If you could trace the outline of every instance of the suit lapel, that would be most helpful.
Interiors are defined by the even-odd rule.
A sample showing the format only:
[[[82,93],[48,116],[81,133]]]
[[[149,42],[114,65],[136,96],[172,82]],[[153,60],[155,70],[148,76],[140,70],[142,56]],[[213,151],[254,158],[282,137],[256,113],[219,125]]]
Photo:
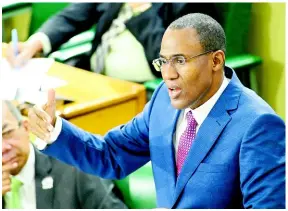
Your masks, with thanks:
[[[239,79],[236,76],[235,72],[233,72],[233,77],[228,85],[214,106],[205,120],[202,124],[192,145],[187,158],[177,179],[175,193],[174,197],[173,204],[175,204],[180,194],[190,178],[194,173],[197,168],[202,161],[209,152],[217,140],[222,131],[229,122],[231,118],[228,111],[233,110],[237,108],[240,94],[237,84]],[[227,71],[233,71],[230,69],[224,69]]]
[[[97,30],[101,36],[109,29],[111,25],[113,20],[117,18],[118,15],[123,4],[121,3],[102,3],[101,5],[100,3],[97,9],[99,12],[103,12],[103,14],[100,19],[97,23]],[[101,38],[98,39],[101,40]]]
[[[41,153],[35,149],[35,170],[36,200],[36,208],[39,209],[53,209],[54,193],[53,182],[53,178],[50,174],[52,167],[51,161],[50,161],[49,157]],[[52,188],[51,185],[51,181],[52,183]]]
[[[96,33],[93,41],[93,45],[91,51],[91,55],[95,51],[97,47],[101,42],[102,35],[106,32],[107,32],[111,25],[113,20],[117,17],[123,4],[124,3],[102,3],[98,5],[96,13],[97,14],[101,13],[100,19],[98,21],[98,18],[96,24],[97,22]]]
[[[163,142],[162,146],[165,146],[165,148],[161,150],[163,151],[163,156],[165,160],[165,164],[166,172],[170,172],[162,179],[166,178],[166,183],[169,188],[169,195],[171,195],[171,203],[172,201],[172,197],[174,194],[176,182],[176,177],[175,156],[173,140],[174,133],[176,129],[177,121],[181,111],[180,110],[176,110],[176,112],[174,108],[174,111],[172,117],[167,120],[167,128],[163,130],[163,138],[161,139]],[[173,130],[171,130],[171,129],[171,124],[173,128]]]

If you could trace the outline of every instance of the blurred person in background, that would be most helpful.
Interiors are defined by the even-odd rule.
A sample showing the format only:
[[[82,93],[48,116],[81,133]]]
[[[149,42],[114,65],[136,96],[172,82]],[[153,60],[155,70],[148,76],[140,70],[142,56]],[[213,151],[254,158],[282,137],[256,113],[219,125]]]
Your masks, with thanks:
[[[89,29],[94,25],[97,24],[95,35],[92,45],[92,49],[87,55],[68,61],[68,64],[84,69],[121,79],[136,82],[144,82],[162,76],[152,67],[152,60],[158,56],[162,37],[165,30],[172,21],[188,13],[201,12],[209,15],[217,20],[218,16],[215,7],[214,3],[139,3],[135,3],[130,2],[126,3],[73,3],[57,14],[45,22],[40,29],[25,42],[19,44],[20,54],[16,57],[14,56],[11,45],[8,51],[7,56],[11,64],[19,66],[39,52],[43,52],[45,56],[56,50],[71,38],[76,35]]]
[[[105,180],[82,172],[55,159],[41,153],[30,143],[28,124],[27,120],[23,119],[19,111],[10,101],[2,101],[2,208],[15,209],[19,208],[30,209],[104,209],[123,209],[128,207],[112,192],[118,193],[116,188],[111,180]]]

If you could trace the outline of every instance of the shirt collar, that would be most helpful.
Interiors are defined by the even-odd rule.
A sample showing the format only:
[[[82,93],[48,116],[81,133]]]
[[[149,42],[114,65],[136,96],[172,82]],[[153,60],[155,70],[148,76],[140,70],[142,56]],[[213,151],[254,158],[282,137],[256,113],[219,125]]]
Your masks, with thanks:
[[[184,117],[186,117],[187,112],[192,111],[193,116],[195,119],[198,125],[201,125],[204,121],[213,107],[216,103],[219,98],[229,83],[230,79],[229,79],[224,76],[223,82],[218,90],[210,99],[200,106],[193,110],[190,108],[186,108],[184,112]]]
[[[17,179],[21,181],[24,185],[29,184],[34,180],[35,172],[35,154],[34,149],[31,143],[29,143],[29,146],[30,150],[28,158],[26,163],[20,172],[14,177]]]

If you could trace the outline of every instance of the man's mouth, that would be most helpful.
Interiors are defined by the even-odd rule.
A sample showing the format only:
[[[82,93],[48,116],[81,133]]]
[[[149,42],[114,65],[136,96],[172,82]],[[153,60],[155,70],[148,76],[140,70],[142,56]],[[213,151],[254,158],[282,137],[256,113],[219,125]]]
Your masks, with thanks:
[[[182,89],[178,87],[171,87],[169,88],[168,89],[169,95],[171,99],[175,99],[179,97],[182,91]]]

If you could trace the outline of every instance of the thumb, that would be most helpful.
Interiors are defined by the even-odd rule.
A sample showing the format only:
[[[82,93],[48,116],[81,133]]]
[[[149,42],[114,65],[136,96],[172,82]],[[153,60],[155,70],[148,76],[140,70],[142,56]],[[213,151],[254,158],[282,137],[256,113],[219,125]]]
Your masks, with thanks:
[[[48,98],[47,102],[42,108],[50,117],[52,119],[48,120],[51,123],[53,123],[55,118],[55,113],[56,107],[55,90],[53,89],[49,89],[48,92]]]
[[[54,106],[56,101],[55,98],[55,90],[53,89],[49,89],[48,92],[48,100],[46,106],[47,104],[47,108],[48,107]]]

